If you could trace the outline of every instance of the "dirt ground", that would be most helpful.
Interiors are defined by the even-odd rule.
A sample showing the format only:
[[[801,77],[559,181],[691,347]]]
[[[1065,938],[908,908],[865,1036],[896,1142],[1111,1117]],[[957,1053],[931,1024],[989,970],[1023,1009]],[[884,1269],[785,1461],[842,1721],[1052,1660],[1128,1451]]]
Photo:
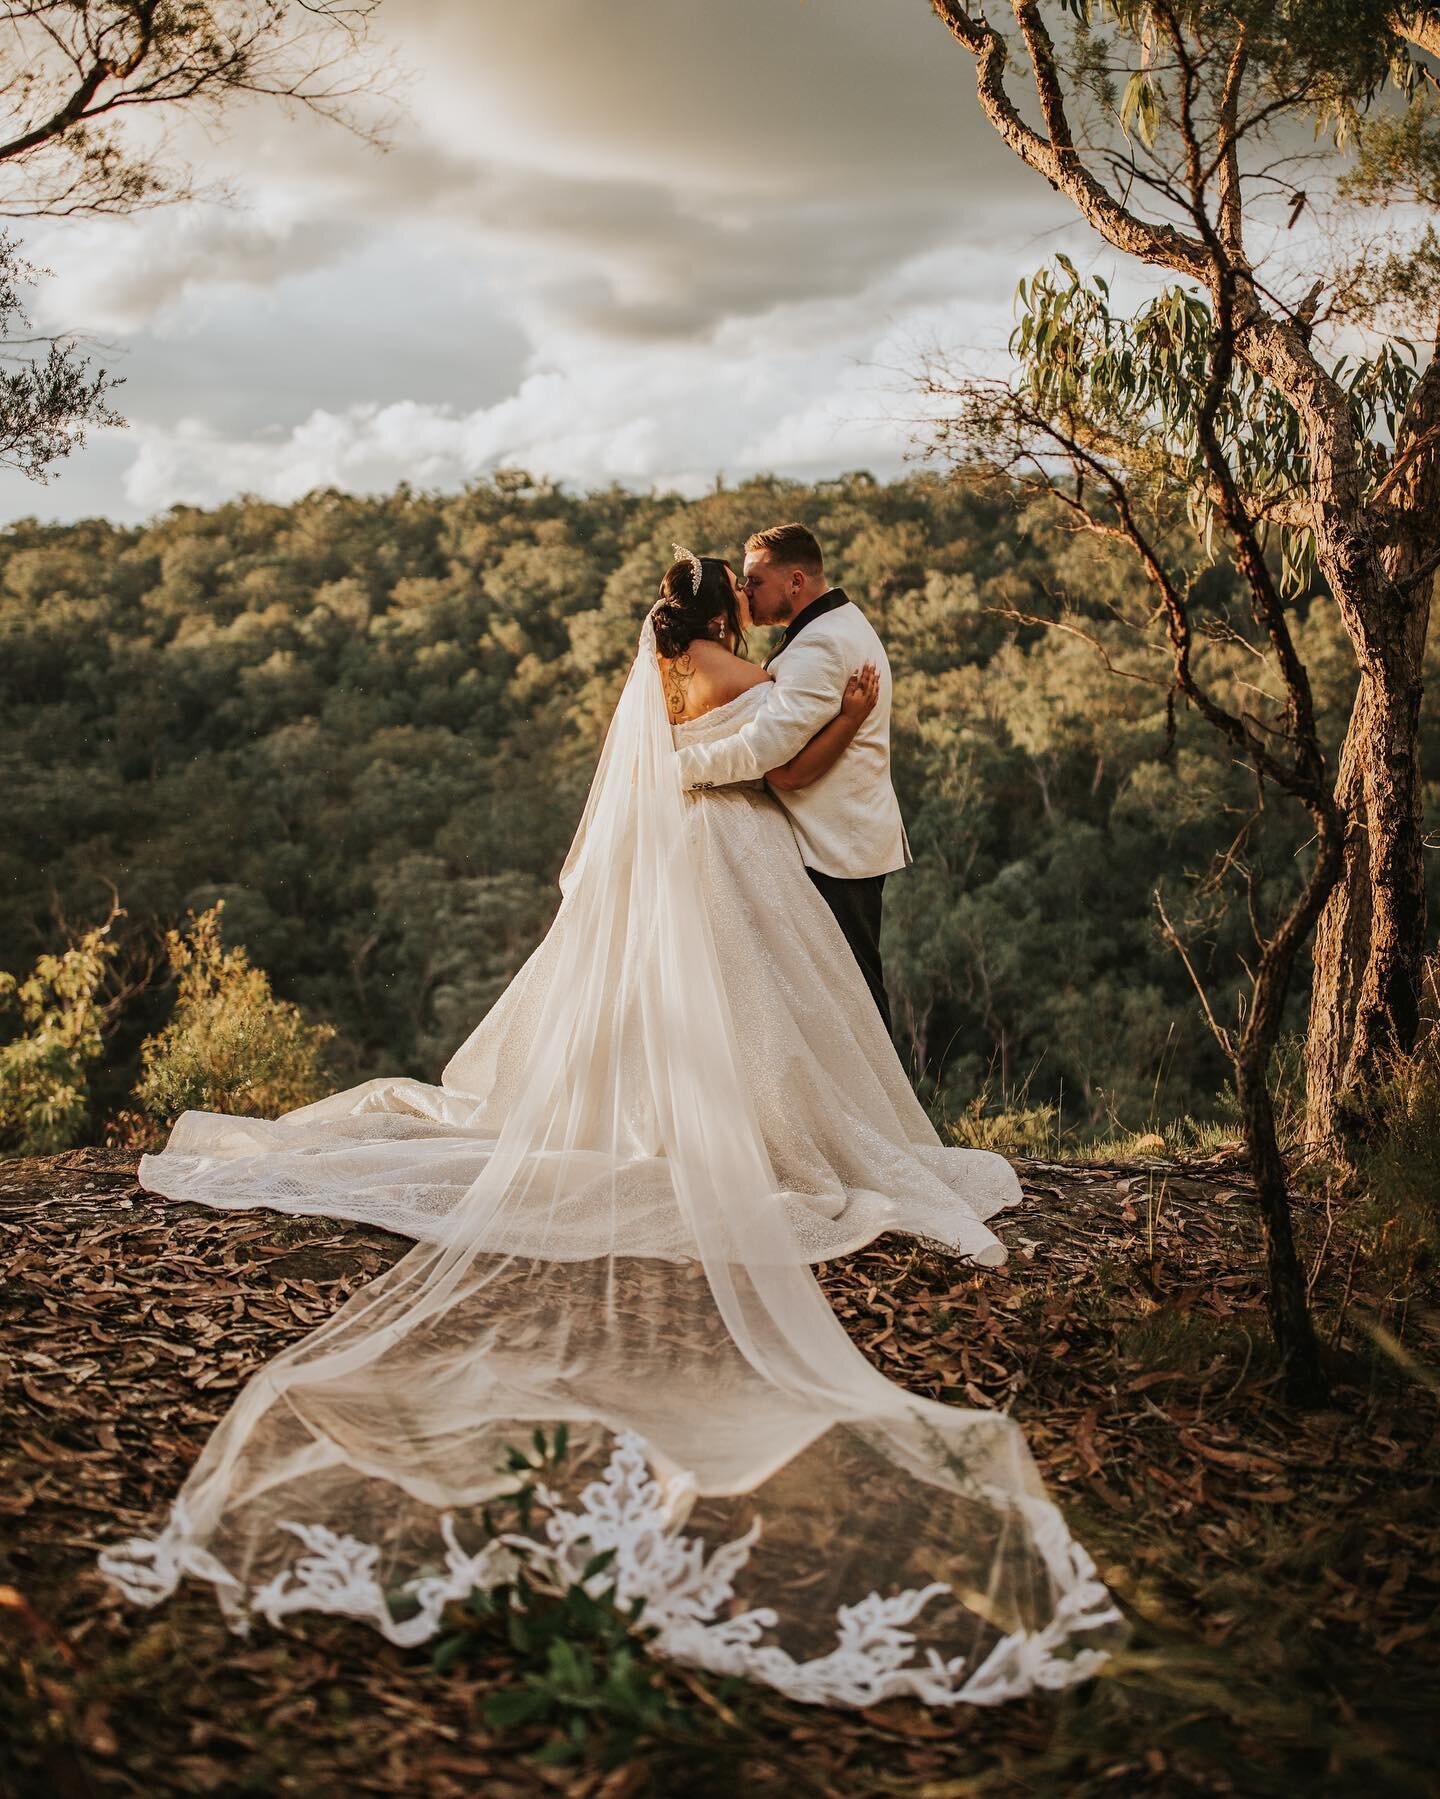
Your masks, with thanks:
[[[93,1572],[97,1549],[157,1524],[201,1444],[250,1373],[406,1249],[401,1239],[353,1225],[181,1207],[139,1191],[129,1153],[86,1150],[0,1168],[0,1654],[0,1792],[28,1794],[517,1794],[898,1793],[933,1799],[997,1793],[1433,1793],[1440,1567],[1436,1541],[1438,1320],[1410,1315],[1399,1347],[1373,1323],[1383,1312],[1346,1222],[1321,1195],[1297,1197],[1297,1225],[1335,1384],[1328,1409],[1297,1415],[1281,1399],[1258,1287],[1255,1225],[1237,1162],[1078,1165],[1019,1162],[1026,1202],[999,1225],[1012,1257],[1004,1270],[975,1272],[894,1239],[819,1271],[832,1303],[859,1347],[892,1379],[952,1403],[1008,1407],[1024,1428],[1046,1479],[1136,1627],[1131,1651],[1086,1687],[1000,1707],[933,1711],[903,1700],[860,1713],[819,1712],[758,1691],[727,1703],[702,1679],[674,1673],[676,1695],[699,1719],[694,1741],[643,1740],[619,1767],[541,1765],[544,1727],[489,1728],[478,1703],[505,1675],[503,1659],[470,1659],[441,1676],[424,1652],[396,1650],[362,1625],[319,1619],[238,1639],[223,1629],[208,1589],[188,1588],[154,1612],[126,1606]]]

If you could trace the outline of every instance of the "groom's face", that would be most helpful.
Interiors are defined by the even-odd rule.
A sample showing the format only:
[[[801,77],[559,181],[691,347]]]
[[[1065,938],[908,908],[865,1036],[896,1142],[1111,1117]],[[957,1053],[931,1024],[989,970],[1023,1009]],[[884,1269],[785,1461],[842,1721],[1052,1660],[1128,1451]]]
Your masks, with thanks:
[[[755,622],[750,605],[748,590],[742,578],[737,578],[732,569],[727,565],[726,572],[735,600],[741,631],[749,631]]]
[[[787,623],[792,615],[799,589],[803,584],[803,573],[795,568],[774,562],[768,549],[746,552],[743,568],[745,584],[754,621],[759,627]]]

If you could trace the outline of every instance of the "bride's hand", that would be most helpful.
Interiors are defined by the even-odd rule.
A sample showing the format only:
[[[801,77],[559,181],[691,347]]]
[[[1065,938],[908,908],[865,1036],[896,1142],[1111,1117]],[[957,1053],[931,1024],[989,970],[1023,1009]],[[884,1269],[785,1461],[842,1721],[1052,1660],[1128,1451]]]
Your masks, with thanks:
[[[852,675],[847,682],[841,701],[841,713],[858,725],[868,716],[877,703],[879,687],[878,672],[875,664],[867,662],[858,673]]]

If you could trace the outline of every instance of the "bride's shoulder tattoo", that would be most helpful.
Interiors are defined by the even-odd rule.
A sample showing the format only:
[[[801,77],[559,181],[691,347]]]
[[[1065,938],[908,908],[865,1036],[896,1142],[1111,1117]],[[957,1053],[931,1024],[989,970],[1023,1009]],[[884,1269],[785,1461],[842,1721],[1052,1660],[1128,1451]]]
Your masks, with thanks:
[[[681,722],[685,713],[689,687],[696,670],[688,648],[669,663],[664,672],[664,686],[669,717],[673,723]]]

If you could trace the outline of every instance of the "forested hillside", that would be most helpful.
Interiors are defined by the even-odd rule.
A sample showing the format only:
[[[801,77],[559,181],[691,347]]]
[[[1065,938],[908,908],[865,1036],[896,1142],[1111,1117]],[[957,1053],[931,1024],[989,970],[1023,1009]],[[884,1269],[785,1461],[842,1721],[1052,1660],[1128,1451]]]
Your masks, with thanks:
[[[1255,801],[1224,744],[1180,707],[1167,740],[1164,656],[1114,619],[1106,604],[1140,579],[1130,565],[1000,484],[958,486],[925,475],[882,486],[861,473],[813,486],[761,479],[690,502],[614,490],[578,496],[508,472],[455,496],[314,494],[287,508],[247,499],[210,512],[179,507],[147,527],[14,525],[0,537],[0,967],[18,974],[109,910],[112,885],[126,913],[115,926],[131,953],[222,896],[224,933],[270,973],[277,992],[338,1029],[327,1050],[337,1084],[388,1071],[433,1078],[543,932],[608,714],[673,538],[737,559],[748,530],[798,516],[820,535],[830,568],[885,636],[896,679],[895,774],[917,864],[888,885],[886,950],[901,1046],[928,1101],[955,1116],[988,1087],[989,1103],[1057,1108],[1066,1134],[1217,1110],[1225,1074],[1184,970],[1153,924],[1156,885],[1222,998],[1239,991],[1250,937],[1243,906],[1199,883]],[[139,1041],[164,1020],[168,990],[154,979],[117,1011],[91,1095],[91,1139],[135,1084]],[[1298,629],[1334,755],[1353,690],[1353,658],[1323,597]],[[1228,666],[1227,703],[1240,703],[1259,666],[1248,648],[1218,640],[1238,599],[1222,570],[1199,575],[1211,667]],[[1278,802],[1267,813],[1261,897],[1291,884],[1304,819]],[[1086,615],[1113,663],[1163,685],[1118,675],[1077,635],[997,616],[996,608],[1053,616],[1067,603]]]

